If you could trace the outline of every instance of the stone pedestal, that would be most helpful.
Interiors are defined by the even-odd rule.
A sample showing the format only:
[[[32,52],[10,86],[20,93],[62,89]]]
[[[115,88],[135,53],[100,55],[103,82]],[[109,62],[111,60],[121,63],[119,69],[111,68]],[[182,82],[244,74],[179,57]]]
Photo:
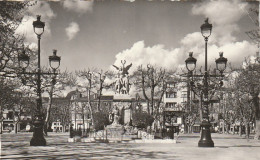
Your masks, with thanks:
[[[80,142],[81,140],[81,138],[79,137],[75,137],[73,138],[68,138],[68,142],[71,143],[76,142]]]
[[[118,125],[111,125],[107,126],[105,130],[106,130],[106,139],[110,141],[120,141],[122,140],[122,136],[124,132],[124,129],[122,125],[116,124]]]
[[[126,125],[130,125],[131,122],[132,112],[131,106],[132,100],[131,96],[126,94],[117,94],[115,95],[114,96],[114,102],[113,102],[115,106],[117,106],[120,111],[121,114],[119,115],[123,116],[120,118],[122,119],[124,124]]]
[[[81,142],[87,143],[91,143],[95,142],[95,138],[81,138]]]
[[[129,109],[125,109],[124,112],[124,124],[130,124],[131,120],[131,110]]]

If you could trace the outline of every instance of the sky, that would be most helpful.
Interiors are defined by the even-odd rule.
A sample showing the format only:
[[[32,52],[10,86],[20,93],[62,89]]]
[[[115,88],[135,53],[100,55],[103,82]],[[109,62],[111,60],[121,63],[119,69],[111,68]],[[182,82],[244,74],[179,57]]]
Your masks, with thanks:
[[[130,70],[130,73],[139,65],[153,64],[159,67],[164,67],[168,69],[173,69],[177,67],[183,67],[189,52],[194,52],[194,57],[198,59],[198,66],[204,66],[205,42],[200,32],[200,27],[204,22],[205,18],[208,17],[209,21],[213,25],[212,34],[209,38],[208,47],[208,62],[210,66],[215,67],[215,61],[219,56],[219,52],[224,52],[224,57],[228,58],[228,61],[235,65],[241,64],[245,57],[251,56],[255,55],[258,50],[257,45],[247,36],[246,31],[257,29],[251,18],[255,19],[259,18],[249,11],[250,8],[259,8],[259,2],[250,3],[237,0],[211,0],[199,2],[153,1],[138,1],[131,0],[127,1],[61,1],[55,2],[41,1],[24,12],[24,18],[22,23],[17,30],[17,33],[25,35],[27,43],[36,48],[37,38],[33,31],[32,22],[36,19],[36,15],[41,15],[41,20],[45,22],[45,31],[41,39],[41,57],[43,65],[48,65],[48,56],[52,54],[52,49],[58,49],[57,53],[61,58],[61,70],[75,71],[90,68],[96,68],[105,70],[114,69],[112,65],[120,66],[121,60],[126,60],[126,66],[132,62],[133,66]],[[252,17],[250,18],[247,13]]]

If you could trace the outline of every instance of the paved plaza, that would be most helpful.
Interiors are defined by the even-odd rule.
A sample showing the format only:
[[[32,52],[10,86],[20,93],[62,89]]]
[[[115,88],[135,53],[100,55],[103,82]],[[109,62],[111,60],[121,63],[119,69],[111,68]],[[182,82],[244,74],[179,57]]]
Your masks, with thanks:
[[[198,160],[196,159],[205,160],[209,160],[213,159],[220,160],[260,160],[260,141],[254,140],[253,139],[247,140],[237,135],[216,134],[211,134],[215,144],[215,148],[199,148],[197,145],[199,138],[199,134],[184,134],[180,135],[176,144],[148,143],[83,143],[79,142],[75,143],[67,143],[68,133],[50,133],[48,137],[46,137],[47,142],[47,146],[41,147],[33,147],[29,146],[29,142],[32,136],[32,133],[22,133],[14,134],[6,133],[1,135],[1,159],[162,159],[185,160]]]

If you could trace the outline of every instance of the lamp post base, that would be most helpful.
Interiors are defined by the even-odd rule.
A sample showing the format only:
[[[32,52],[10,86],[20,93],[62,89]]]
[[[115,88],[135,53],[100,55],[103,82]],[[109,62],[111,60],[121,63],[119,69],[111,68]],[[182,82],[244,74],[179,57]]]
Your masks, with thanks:
[[[35,122],[34,123],[34,131],[33,136],[30,142],[30,146],[46,146],[46,141],[43,134],[43,122],[41,116],[37,115],[36,118]]]
[[[32,138],[30,142],[30,146],[46,146],[46,141],[44,137],[32,137]]]
[[[214,147],[214,143],[211,138],[210,128],[211,124],[208,122],[202,122],[201,125],[201,138],[198,143],[198,147]]]

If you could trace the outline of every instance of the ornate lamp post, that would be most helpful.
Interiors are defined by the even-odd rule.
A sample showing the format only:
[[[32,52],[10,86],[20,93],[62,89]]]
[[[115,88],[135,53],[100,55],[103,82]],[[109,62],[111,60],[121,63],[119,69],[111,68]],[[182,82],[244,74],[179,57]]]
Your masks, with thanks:
[[[208,19],[206,19],[204,24],[202,25],[201,26],[201,33],[205,40],[205,71],[203,77],[203,86],[202,90],[203,92],[203,102],[202,113],[201,132],[201,138],[197,145],[200,147],[214,147],[214,143],[211,138],[210,127],[211,125],[209,121],[209,115],[208,107],[209,103],[208,94],[209,90],[208,79],[209,76],[207,66],[207,46],[208,38],[211,34],[212,28],[212,24],[208,24]],[[226,68],[227,59],[223,57],[223,52],[220,52],[220,56],[216,61],[216,67],[222,75],[223,72]],[[190,53],[189,58],[185,60],[187,71],[191,72],[195,69],[196,65],[196,59],[192,57],[192,53]],[[191,85],[192,86],[194,86],[193,81]]]
[[[50,75],[52,74],[56,75],[55,71],[57,70],[60,65],[60,57],[56,55],[57,51],[58,50],[54,50],[52,56],[49,56],[49,60],[50,66],[53,70],[55,72],[51,73],[44,73],[41,71],[40,58],[40,43],[41,35],[43,34],[44,30],[45,23],[40,21],[41,16],[37,15],[37,21],[33,22],[34,31],[37,36],[38,40],[38,64],[37,71],[36,73],[26,72],[25,71],[29,64],[29,60],[30,60],[29,56],[25,54],[25,51],[24,51],[18,55],[18,61],[19,65],[23,70],[22,74],[36,75],[37,77],[37,101],[36,99],[37,105],[37,109],[36,114],[34,118],[34,131],[33,136],[30,142],[31,147],[32,146],[44,146],[46,145],[46,141],[43,135],[43,124],[44,126],[43,116],[41,112],[42,106],[42,99],[41,92],[42,94],[41,87],[41,75],[46,74]]]

